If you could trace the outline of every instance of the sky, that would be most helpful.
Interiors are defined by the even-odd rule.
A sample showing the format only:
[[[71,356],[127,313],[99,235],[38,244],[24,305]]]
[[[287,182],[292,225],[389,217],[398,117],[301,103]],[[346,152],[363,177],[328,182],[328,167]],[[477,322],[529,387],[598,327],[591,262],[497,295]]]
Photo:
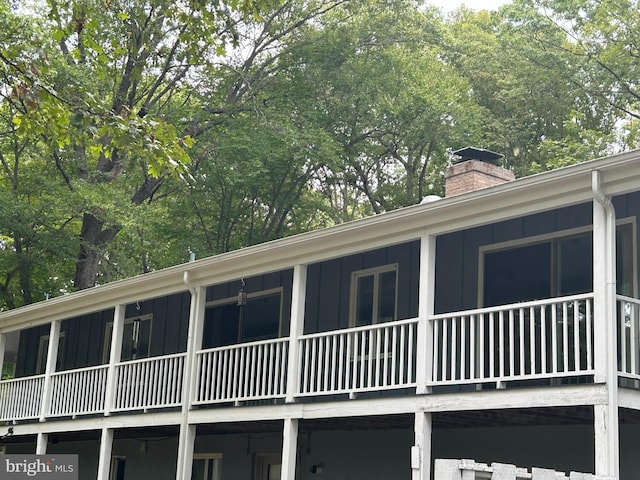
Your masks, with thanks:
[[[429,3],[440,7],[446,11],[451,11],[463,4],[467,7],[476,10],[488,9],[493,10],[508,2],[508,0],[429,0]]]

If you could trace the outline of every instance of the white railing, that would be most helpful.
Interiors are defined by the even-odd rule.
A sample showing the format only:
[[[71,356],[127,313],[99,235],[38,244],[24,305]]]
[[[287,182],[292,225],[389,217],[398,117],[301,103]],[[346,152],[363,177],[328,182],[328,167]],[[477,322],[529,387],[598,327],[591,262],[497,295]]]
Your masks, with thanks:
[[[118,411],[172,407],[181,406],[183,374],[185,353],[156,357],[124,362],[116,365],[116,391],[114,411]]]
[[[43,375],[5,380],[0,382],[0,421],[8,421],[38,418],[40,416],[41,402],[45,376]]]
[[[57,372],[52,375],[52,385],[51,403],[48,410],[48,416],[67,416],[100,413],[104,411],[107,368],[106,364],[101,366],[84,368],[69,371]]]
[[[193,403],[198,404],[229,402],[283,398],[286,394],[286,377],[288,358],[288,338],[268,340],[208,349],[197,352],[196,357],[198,386]]]
[[[433,373],[431,385],[490,382],[589,375],[593,374],[593,294],[580,295],[439,315],[431,317],[433,336]]]
[[[525,468],[520,468],[510,464],[492,463],[491,465],[478,463],[472,460],[444,459],[436,459],[434,463],[435,468],[434,477],[438,480],[472,480],[489,479],[512,480],[546,480],[552,478],[555,480],[616,480],[610,477],[597,476],[587,473],[572,472],[567,475],[563,472],[559,472],[549,469],[533,467],[530,471]]]
[[[407,320],[302,336],[300,349],[301,373],[299,395],[304,396],[363,392],[415,387],[416,383],[416,361],[417,319]]]
[[[620,376],[630,378],[636,380],[640,380],[640,358],[639,354],[640,344],[640,300],[629,297],[619,295],[617,296],[618,354],[618,370]]]

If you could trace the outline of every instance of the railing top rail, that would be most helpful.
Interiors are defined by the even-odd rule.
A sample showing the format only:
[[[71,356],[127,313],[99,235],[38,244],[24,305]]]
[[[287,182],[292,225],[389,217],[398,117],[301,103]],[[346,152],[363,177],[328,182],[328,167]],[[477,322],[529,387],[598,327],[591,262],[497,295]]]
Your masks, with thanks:
[[[309,339],[334,335],[338,335],[355,332],[382,329],[395,326],[399,326],[409,324],[415,324],[419,322],[418,317],[409,319],[385,322],[357,327],[353,327],[345,329],[340,329],[315,333],[302,335],[299,339]]]
[[[98,370],[102,369],[106,370],[109,365],[107,364],[101,364],[97,365],[79,368],[59,371],[53,372],[51,376],[62,376],[60,375],[79,373],[85,371]]]
[[[286,343],[289,341],[289,337],[277,337],[279,338],[271,339],[261,340],[243,343],[234,344],[198,350],[195,354],[202,354],[211,352],[216,351],[221,351],[230,350],[255,346],[273,344],[282,343]]]
[[[538,300],[488,307],[445,313],[430,316],[428,320],[435,320],[459,316],[466,315],[476,315],[525,308],[550,305],[556,303],[578,301],[593,298],[593,292],[582,294]]]
[[[631,303],[640,304],[640,299],[635,298],[626,296],[624,295],[617,294],[616,297],[617,300]]]
[[[7,379],[0,381],[0,385],[2,384],[17,383],[26,381],[30,381],[39,379],[43,379],[45,378],[45,374],[40,374],[38,375],[20,377]]]
[[[179,352],[179,353],[142,358],[142,359],[129,360],[116,363],[116,366],[122,366],[134,364],[139,363],[144,363],[167,359],[185,357],[187,352]]]

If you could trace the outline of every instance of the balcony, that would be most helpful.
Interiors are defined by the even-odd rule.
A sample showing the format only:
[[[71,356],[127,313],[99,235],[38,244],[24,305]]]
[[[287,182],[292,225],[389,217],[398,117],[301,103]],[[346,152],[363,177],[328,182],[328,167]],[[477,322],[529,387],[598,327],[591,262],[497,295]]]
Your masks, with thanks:
[[[410,319],[348,329],[303,335],[298,338],[295,359],[291,353],[291,338],[283,338],[205,349],[196,352],[192,363],[196,382],[190,400],[183,399],[184,374],[187,363],[186,353],[182,353],[65,371],[8,380],[0,382],[0,421],[19,421],[122,412],[139,412],[164,408],[179,408],[185,400],[193,407],[217,404],[240,404],[244,402],[284,400],[290,390],[298,401],[308,398],[353,397],[362,393],[401,390],[401,394],[410,395],[421,389],[427,391],[469,385],[503,388],[523,384],[550,385],[575,381],[594,381],[594,294],[580,295],[437,315],[426,320]],[[640,383],[640,300],[618,295],[618,376],[635,384]],[[290,372],[299,372],[295,379],[289,377]]]

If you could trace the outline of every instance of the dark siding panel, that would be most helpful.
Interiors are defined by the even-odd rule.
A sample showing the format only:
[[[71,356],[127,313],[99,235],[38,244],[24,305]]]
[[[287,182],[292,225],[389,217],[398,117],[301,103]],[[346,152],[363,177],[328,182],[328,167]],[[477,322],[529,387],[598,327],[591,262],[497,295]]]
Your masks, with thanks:
[[[307,280],[305,300],[305,311],[304,334],[318,331],[319,327],[319,323],[320,309],[323,302],[319,301],[321,290],[321,271],[325,264],[314,264],[308,266],[307,273]]]
[[[462,295],[462,309],[469,309],[477,307],[478,291],[478,250],[480,246],[494,241],[493,233],[491,228],[488,226],[474,229],[465,233],[464,237],[463,262]]]
[[[485,226],[445,235],[438,237],[436,247],[436,294],[435,309],[436,313],[474,308],[478,306],[478,282],[479,250],[480,246],[541,235],[563,230],[592,225],[592,203],[578,205]],[[624,205],[625,199],[617,200],[619,205]]]
[[[397,262],[399,266],[398,289],[398,318],[411,318],[417,316],[418,305],[419,264],[420,241],[409,243],[362,253],[309,266],[308,273],[305,325],[305,333],[312,333],[349,327],[349,311],[351,276],[353,272]]]
[[[436,299],[435,304],[435,312],[440,313],[450,311],[455,311],[462,303],[462,294],[463,258],[462,254],[464,241],[464,235],[462,231],[436,237],[436,268],[435,275],[436,279],[435,292]]]
[[[50,331],[50,324],[40,326],[24,330],[20,332],[20,336],[18,352],[16,362],[15,377],[21,377],[34,375],[36,374],[38,354],[40,338],[45,335],[48,335]]]
[[[556,230],[563,230],[580,227],[588,226],[592,224],[592,203],[582,204],[560,209],[555,212],[556,216]]]
[[[288,336],[290,330],[291,310],[293,279],[293,270],[288,270],[280,273],[280,282],[283,288],[282,303],[282,313],[281,336]]]
[[[557,217],[556,212],[551,211],[525,217],[524,221],[523,236],[532,236],[550,233],[557,230],[556,225]]]
[[[497,223],[490,227],[482,227],[473,230],[483,231],[489,228],[491,238],[487,239],[489,243],[503,242],[513,240],[522,236],[524,228],[524,224],[523,219],[520,218]],[[487,241],[486,236],[483,240]]]
[[[341,292],[342,276],[341,263],[337,261],[333,261],[322,264],[319,288],[318,322],[316,331],[325,331],[339,328],[340,309],[339,308]]]
[[[61,332],[64,332],[64,339],[60,356],[60,361],[59,370],[66,370],[98,365],[102,363],[103,357],[105,326],[107,322],[113,321],[113,309],[101,312],[97,312],[87,315],[63,321],[61,325]]]

